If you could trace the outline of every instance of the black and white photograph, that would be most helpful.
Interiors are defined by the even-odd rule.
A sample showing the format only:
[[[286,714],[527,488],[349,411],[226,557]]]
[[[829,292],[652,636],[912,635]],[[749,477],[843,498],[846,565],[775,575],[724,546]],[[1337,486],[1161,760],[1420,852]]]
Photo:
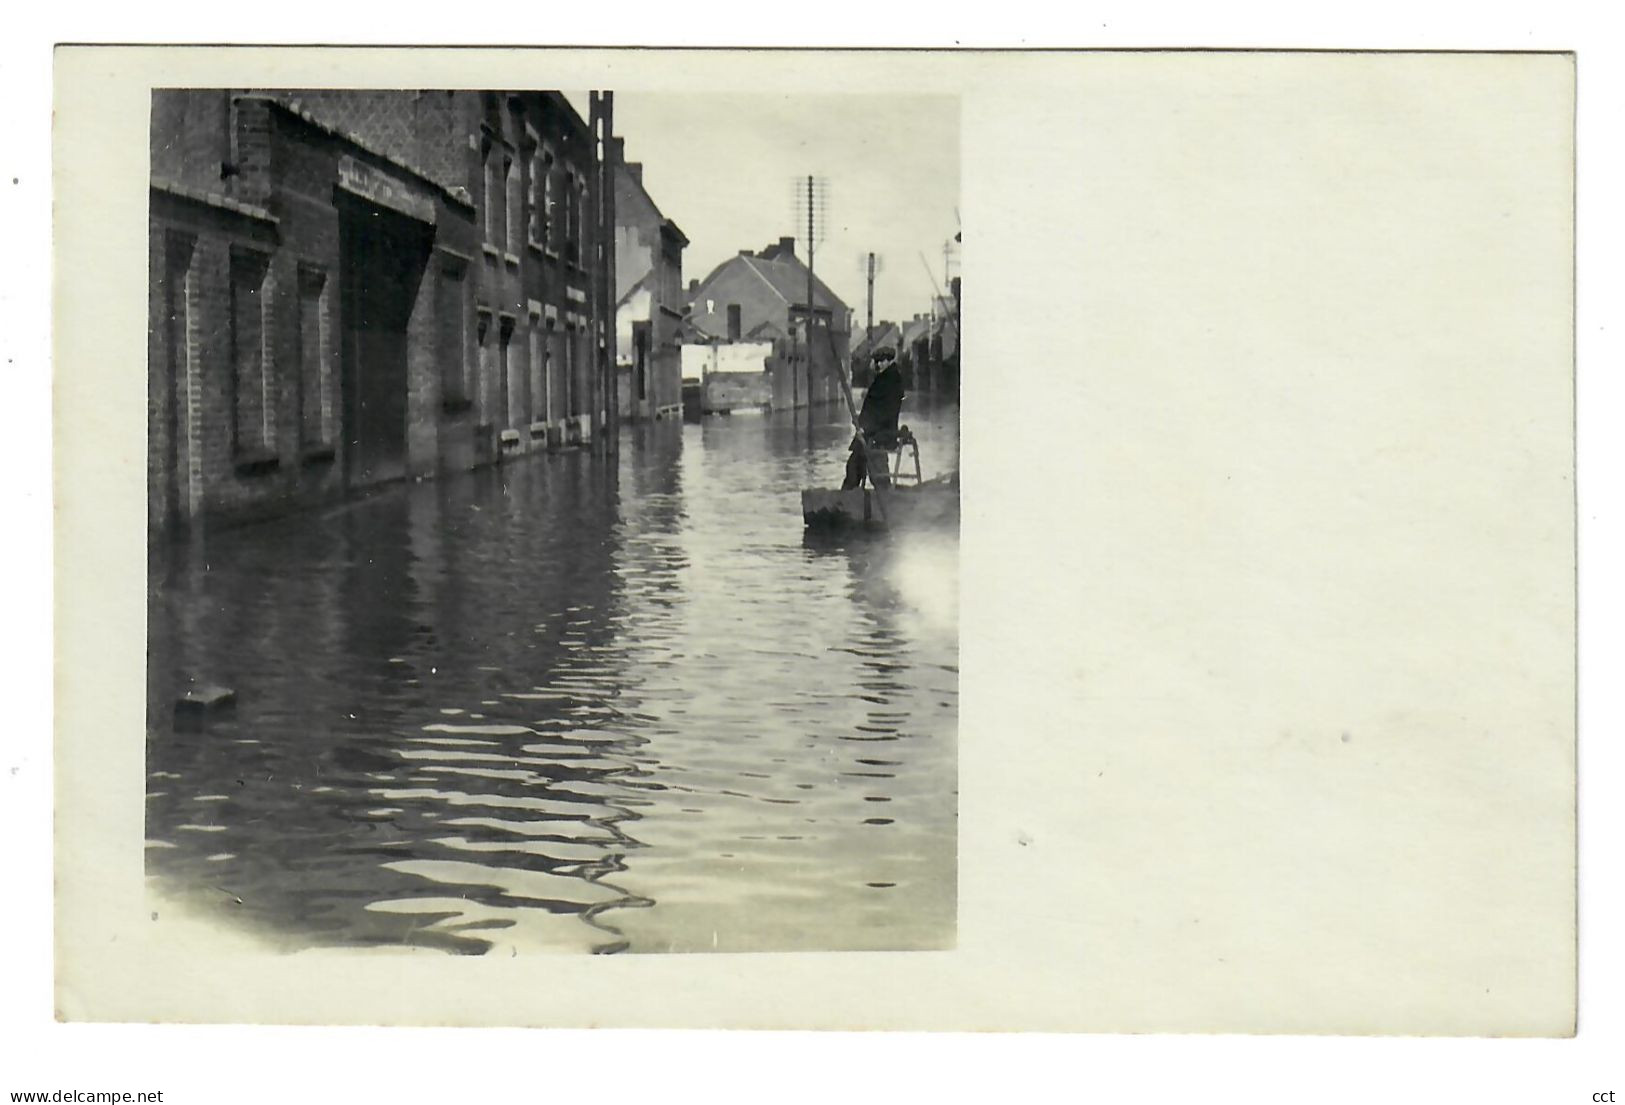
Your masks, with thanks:
[[[735,49],[66,45],[53,62],[54,735],[51,1010],[63,1022],[296,1026],[1236,1035],[1569,1037],[1577,1028],[1576,591],[1576,65],[1562,51]],[[623,1051],[582,1071],[681,1079],[651,1053]],[[735,1068],[677,1044],[702,1089]]]
[[[151,92],[146,869],[153,918],[219,927],[277,952],[392,950],[470,955],[946,949],[954,946],[956,917],[960,303],[959,104],[954,96],[467,89],[159,88]]]

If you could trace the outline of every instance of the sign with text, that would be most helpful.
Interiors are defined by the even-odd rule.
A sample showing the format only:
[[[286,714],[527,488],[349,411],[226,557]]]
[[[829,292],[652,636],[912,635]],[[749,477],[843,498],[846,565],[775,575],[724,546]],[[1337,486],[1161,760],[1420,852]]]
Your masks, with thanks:
[[[435,223],[435,208],[431,199],[412,190],[411,186],[347,154],[341,156],[338,163],[339,188],[417,220],[431,225]]]

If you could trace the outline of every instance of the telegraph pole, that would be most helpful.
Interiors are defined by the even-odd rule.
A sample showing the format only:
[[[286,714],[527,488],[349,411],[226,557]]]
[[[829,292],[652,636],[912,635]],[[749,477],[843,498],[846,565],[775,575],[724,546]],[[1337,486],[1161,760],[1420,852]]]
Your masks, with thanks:
[[[807,366],[806,370],[809,422],[813,421],[813,354],[814,344],[812,336],[814,317],[814,277],[813,273],[814,253],[814,178],[811,174],[807,178],[807,215],[808,219],[807,240],[808,263],[807,268],[807,304],[806,326]]]
[[[874,305],[874,290],[876,267],[876,260],[874,252],[868,252],[867,257],[867,307],[865,341],[865,347],[872,340]]]
[[[804,325],[801,336],[805,341],[805,371],[793,361],[791,367],[792,388],[800,390],[804,385],[810,426],[815,399],[814,376],[814,360],[817,343],[814,334],[816,322],[816,290],[815,267],[816,237],[819,232],[816,207],[826,199],[826,182],[811,174],[791,178],[791,190],[796,209],[792,219],[792,226],[799,222],[799,204],[806,202],[806,288],[802,314]],[[795,307],[790,304],[792,342],[796,340],[794,322]],[[833,342],[833,318],[825,333],[826,342]],[[799,405],[799,394],[793,405]]]
[[[615,257],[615,177],[617,162],[613,118],[613,91],[600,92],[600,109],[602,125],[600,171],[600,224],[599,241],[601,282],[600,320],[606,419],[605,453],[618,452],[620,422],[618,376],[617,326],[615,316],[616,290]]]
[[[596,168],[590,201],[595,223],[592,262],[592,312],[593,355],[595,359],[588,389],[594,453],[608,454],[617,450],[618,426],[614,306],[613,241],[614,230],[613,197],[613,92],[589,92],[589,124],[596,146]]]
[[[588,91],[589,113],[588,123],[593,143],[594,163],[588,207],[592,214],[591,225],[594,237],[584,251],[583,262],[588,266],[590,286],[590,369],[587,376],[586,403],[591,435],[590,450],[596,455],[603,447],[604,429],[600,418],[602,358],[601,302],[602,258],[599,252],[602,232],[601,205],[602,168],[604,153],[600,144],[602,133],[602,105],[599,91]]]

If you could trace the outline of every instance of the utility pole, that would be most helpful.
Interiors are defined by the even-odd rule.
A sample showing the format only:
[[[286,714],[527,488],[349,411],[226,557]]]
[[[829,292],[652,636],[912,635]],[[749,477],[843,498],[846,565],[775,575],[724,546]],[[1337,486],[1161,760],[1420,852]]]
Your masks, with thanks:
[[[809,424],[813,419],[813,353],[814,345],[812,334],[814,319],[814,178],[810,174],[807,178],[807,212],[808,222],[807,241],[808,263],[807,267],[806,330],[807,362],[806,374],[809,417]]]
[[[587,208],[591,213],[592,239],[582,249],[581,262],[588,267],[589,326],[590,342],[587,354],[590,358],[585,398],[591,435],[590,448],[596,456],[603,448],[604,429],[601,419],[601,302],[602,257],[599,251],[602,231],[601,206],[602,162],[605,155],[601,145],[602,125],[602,103],[599,91],[590,90],[588,94],[589,114],[588,125],[591,136],[593,160]]]
[[[591,202],[594,220],[593,263],[593,367],[589,397],[594,452],[609,455],[617,450],[619,422],[614,308],[614,199],[613,92],[589,92],[590,129],[597,148]]]
[[[603,106],[601,94],[594,90],[588,92],[589,120],[593,158],[587,209],[591,212],[592,239],[583,250],[582,261],[589,269],[589,346],[590,368],[587,376],[586,401],[592,453],[598,456],[604,449],[606,433],[602,413],[602,280],[603,276],[602,239],[602,200],[603,164],[608,152],[603,149]]]
[[[618,453],[620,420],[619,404],[617,330],[615,313],[616,299],[615,232],[616,217],[615,200],[615,176],[619,158],[618,144],[614,134],[614,91],[604,91],[601,95],[603,157],[601,167],[601,269],[603,274],[602,311],[604,374],[607,396],[607,414],[606,453]]]
[[[874,252],[868,252],[867,257],[867,307],[865,341],[865,348],[873,338],[874,290],[876,267],[876,260]]]

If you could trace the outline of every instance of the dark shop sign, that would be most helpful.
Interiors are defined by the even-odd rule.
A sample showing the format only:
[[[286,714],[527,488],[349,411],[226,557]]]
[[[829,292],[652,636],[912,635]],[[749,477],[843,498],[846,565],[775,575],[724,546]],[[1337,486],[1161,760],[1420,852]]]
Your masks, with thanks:
[[[436,222],[434,204],[429,198],[413,192],[408,185],[349,155],[341,155],[338,164],[338,187],[353,194],[422,222],[432,224]]]

